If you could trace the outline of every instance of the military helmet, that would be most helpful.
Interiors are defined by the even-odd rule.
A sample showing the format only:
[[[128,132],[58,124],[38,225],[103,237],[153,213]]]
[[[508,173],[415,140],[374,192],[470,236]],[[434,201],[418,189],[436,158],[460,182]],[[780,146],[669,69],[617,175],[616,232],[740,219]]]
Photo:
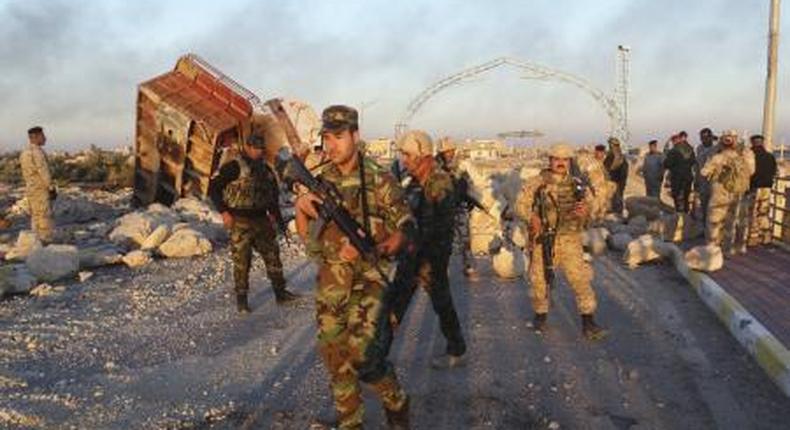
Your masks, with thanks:
[[[321,132],[334,132],[349,129],[354,130],[358,128],[358,113],[354,108],[343,105],[332,105],[323,110],[322,117],[322,125]]]
[[[456,149],[456,145],[450,136],[445,136],[438,139],[437,144],[437,152],[442,152],[454,150]]]
[[[421,130],[410,130],[398,138],[396,145],[399,151],[419,156],[433,155],[433,143],[431,137],[425,132]]]
[[[569,159],[574,157],[574,152],[572,148],[569,144],[563,142],[559,142],[552,145],[549,149],[549,158],[562,158]]]

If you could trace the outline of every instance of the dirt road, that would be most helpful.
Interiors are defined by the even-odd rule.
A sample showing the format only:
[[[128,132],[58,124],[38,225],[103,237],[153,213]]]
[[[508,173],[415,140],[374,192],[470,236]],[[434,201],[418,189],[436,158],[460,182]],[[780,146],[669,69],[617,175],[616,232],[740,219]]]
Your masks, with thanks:
[[[65,293],[41,298],[19,298],[0,302],[0,427],[20,423],[43,428],[245,428],[306,429],[316,420],[333,418],[325,373],[315,354],[313,308],[309,297],[297,308],[277,308],[267,282],[259,275],[253,284],[252,315],[237,318],[227,294],[229,269],[223,253],[202,259],[158,262],[132,274],[125,267],[102,272],[86,283],[67,285]],[[444,350],[444,341],[425,293],[418,293],[392,352],[401,380],[412,396],[414,428],[420,429],[704,429],[781,429],[790,421],[790,403],[669,266],[655,265],[630,271],[622,267],[614,254],[596,260],[595,287],[600,296],[600,321],[612,330],[609,339],[595,345],[579,339],[579,323],[570,293],[562,284],[555,293],[547,338],[534,336],[527,325],[530,313],[524,280],[496,281],[482,261],[482,280],[468,284],[454,265],[451,282],[469,346],[467,366],[449,371],[431,370],[429,359]],[[299,292],[311,295],[314,269],[295,259],[288,264],[291,285]],[[368,401],[368,428],[383,427],[383,413],[375,401]]]

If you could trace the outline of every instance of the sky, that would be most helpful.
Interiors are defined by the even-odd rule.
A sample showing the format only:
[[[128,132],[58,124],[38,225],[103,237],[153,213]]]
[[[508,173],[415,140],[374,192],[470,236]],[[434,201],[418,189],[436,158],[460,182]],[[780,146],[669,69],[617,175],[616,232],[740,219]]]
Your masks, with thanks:
[[[633,145],[686,129],[693,137],[701,127],[732,128],[757,132],[761,127],[766,67],[769,0],[587,0],[455,1],[303,0],[225,1],[0,0],[0,150],[13,150],[25,145],[27,127],[42,124],[48,134],[48,149],[76,150],[92,144],[109,148],[133,143],[137,84],[172,69],[180,54],[196,53],[265,100],[276,96],[308,101],[318,112],[328,105],[341,103],[361,108],[363,137],[390,136],[412,99],[434,83],[459,71],[505,56],[579,76],[606,93],[614,92],[617,45],[631,47],[629,121]],[[459,138],[486,138],[505,131],[537,129],[549,140],[563,139],[585,144],[606,139],[610,119],[590,94],[564,82],[525,79],[517,68],[499,68],[437,93],[411,118],[410,127]],[[790,141],[788,62],[790,41],[781,40],[776,139]],[[784,19],[781,35],[790,29],[790,19]]]

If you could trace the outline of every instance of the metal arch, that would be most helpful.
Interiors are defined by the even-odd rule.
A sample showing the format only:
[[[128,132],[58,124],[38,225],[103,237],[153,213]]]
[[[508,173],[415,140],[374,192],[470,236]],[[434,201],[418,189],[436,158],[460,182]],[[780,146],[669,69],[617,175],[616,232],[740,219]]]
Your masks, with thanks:
[[[447,88],[462,84],[467,80],[501,66],[511,66],[527,73],[524,77],[530,79],[553,80],[571,84],[586,92],[599,103],[610,119],[610,134],[626,142],[629,136],[621,106],[614,97],[596,87],[584,78],[565,72],[549,68],[535,63],[523,61],[507,57],[501,57],[491,61],[466,69],[442,79],[436,82],[417,95],[409,104],[395,127],[395,135],[399,136],[408,129],[408,124],[414,116],[430,98]]]

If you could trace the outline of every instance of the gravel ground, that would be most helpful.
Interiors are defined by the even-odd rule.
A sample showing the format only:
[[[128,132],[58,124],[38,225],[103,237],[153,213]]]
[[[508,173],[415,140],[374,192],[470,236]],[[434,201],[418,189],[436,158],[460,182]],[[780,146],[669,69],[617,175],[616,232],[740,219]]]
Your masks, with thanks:
[[[237,317],[230,294],[230,264],[224,251],[199,259],[161,260],[136,271],[121,267],[100,270],[87,282],[64,284],[65,291],[42,297],[18,297],[0,302],[0,427],[136,429],[167,428],[241,428],[306,429],[318,420],[332,420],[333,414],[325,372],[315,354],[312,293],[314,269],[291,251],[285,261],[293,289],[308,296],[297,307],[277,308],[258,259],[252,289],[253,314]],[[599,320],[612,330],[609,339],[595,345],[581,340],[572,297],[563,284],[555,292],[548,336],[536,337],[528,327],[530,312],[524,280],[495,281],[485,261],[480,261],[482,280],[468,283],[459,273],[457,260],[451,270],[454,296],[469,345],[467,366],[449,371],[431,370],[429,358],[442,352],[445,345],[426,294],[418,293],[392,352],[401,380],[411,395],[415,429],[558,429],[788,428],[790,403],[668,265],[649,265],[630,272],[622,267],[616,254],[597,258],[595,284],[600,300]],[[368,396],[368,428],[382,428],[384,416],[378,404]]]

